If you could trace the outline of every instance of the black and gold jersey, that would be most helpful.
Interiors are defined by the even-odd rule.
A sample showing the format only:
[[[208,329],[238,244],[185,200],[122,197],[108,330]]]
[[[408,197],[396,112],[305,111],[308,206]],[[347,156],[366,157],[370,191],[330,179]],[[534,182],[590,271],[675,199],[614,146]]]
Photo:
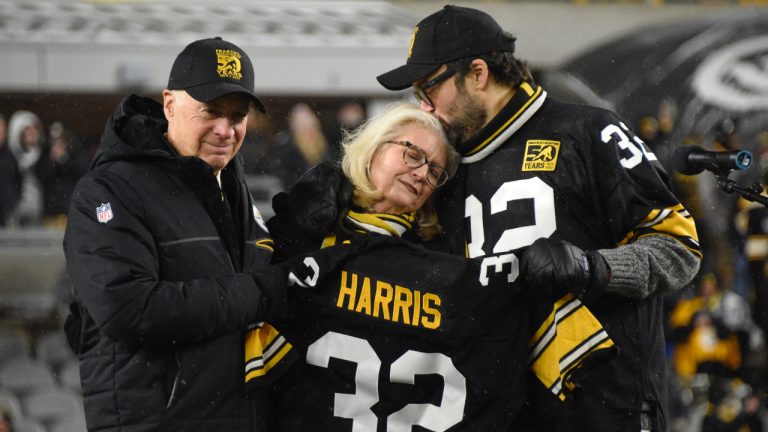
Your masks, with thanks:
[[[472,139],[459,149],[464,158],[455,180],[442,191],[438,207],[441,222],[449,235],[452,252],[475,258],[522,250],[541,237],[562,238],[584,249],[607,249],[631,243],[643,237],[656,235],[674,239],[694,254],[701,256],[694,221],[671,192],[668,176],[648,147],[613,113],[599,108],[562,103],[549,98],[541,87],[524,82],[504,109]],[[620,349],[619,359],[601,364],[601,372],[594,374],[592,383],[580,391],[580,400],[595,402],[578,408],[580,417],[592,420],[590,430],[602,430],[601,424],[618,425],[625,421],[636,422],[641,400],[655,400],[662,404],[665,399],[664,362],[661,298],[635,300],[608,294],[588,306]]]
[[[292,316],[284,321],[261,325],[248,333],[246,344],[246,384],[249,388],[270,385],[269,429],[284,431],[393,431],[403,430],[448,431],[505,430],[526,398],[526,371],[533,366],[556,400],[572,387],[580,371],[613,352],[613,343],[598,322],[578,300],[568,296],[551,306],[551,316],[537,329],[530,329],[525,295],[517,281],[518,259],[511,253],[473,259],[431,251],[399,238],[367,233],[365,249],[345,258],[339,266],[322,264],[339,261],[318,255],[343,253],[345,245],[331,246],[298,261],[315,271],[295,278],[302,287],[291,290]],[[365,232],[392,225],[391,221],[359,214],[356,221],[367,225]]]

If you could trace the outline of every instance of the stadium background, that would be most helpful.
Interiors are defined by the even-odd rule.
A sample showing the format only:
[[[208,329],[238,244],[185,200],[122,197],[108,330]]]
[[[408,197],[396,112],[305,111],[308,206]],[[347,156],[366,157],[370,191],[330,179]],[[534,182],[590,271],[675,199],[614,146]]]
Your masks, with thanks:
[[[443,1],[248,1],[179,0],[149,1],[0,0],[0,113],[8,117],[20,109],[38,114],[46,132],[57,121],[65,126],[85,150],[96,145],[106,120],[120,100],[130,92],[156,97],[164,87],[173,58],[191,40],[218,35],[238,44],[250,54],[256,70],[256,91],[268,107],[267,115],[255,115],[254,129],[267,141],[289,128],[288,118],[296,104],[306,103],[317,116],[328,139],[332,139],[338,109],[344,102],[360,102],[368,116],[394,100],[412,98],[409,92],[390,93],[378,85],[374,76],[403,62],[414,23],[443,6]],[[764,178],[760,155],[768,153],[768,1],[581,1],[464,1],[455,3],[486,10],[518,38],[517,55],[528,61],[536,77],[554,97],[609,107],[624,117],[636,131],[645,122],[662,120],[661,101],[671,102],[674,115],[673,126],[647,139],[671,173],[668,156],[679,145],[692,143],[723,151],[734,145],[753,151],[758,164],[733,178],[746,185]],[[0,231],[0,407],[10,411],[18,431],[61,432],[84,430],[79,409],[77,371],[60,333],[69,285],[63,270],[62,222],[61,218],[31,226],[12,221]],[[768,287],[753,282],[748,267],[766,258],[749,256],[744,249],[749,236],[736,229],[744,204],[715,188],[712,176],[706,173],[694,178],[675,177],[675,188],[696,218],[708,258],[701,273],[717,273],[723,288],[753,303],[755,293]],[[696,431],[707,408],[707,383],[698,382],[681,389],[678,430]],[[269,197],[283,187],[264,164],[254,163],[250,174],[254,193],[264,202],[260,209],[269,216]],[[765,345],[742,358],[748,373],[759,375],[748,389],[765,403]],[[712,96],[713,81],[704,79],[703,64],[728,85]],[[717,142],[727,119],[738,123],[729,143]],[[706,61],[725,53],[745,52],[742,57],[725,55],[725,66]],[[255,152],[253,143],[248,158],[269,157],[269,151]],[[744,400],[747,394],[742,386],[733,390]],[[754,317],[764,324],[766,310]],[[696,292],[693,285],[681,297]],[[678,298],[669,301],[671,310]]]

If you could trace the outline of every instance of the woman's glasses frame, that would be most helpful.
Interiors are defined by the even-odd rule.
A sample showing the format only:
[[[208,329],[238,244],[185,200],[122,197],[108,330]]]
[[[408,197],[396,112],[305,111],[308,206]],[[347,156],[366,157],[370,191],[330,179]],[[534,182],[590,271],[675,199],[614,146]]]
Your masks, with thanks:
[[[448,174],[445,168],[433,162],[428,161],[425,152],[419,147],[409,141],[395,140],[386,142],[404,146],[403,158],[405,163],[408,167],[415,169],[424,165],[428,165],[426,180],[433,188],[438,188],[444,185],[449,178]]]

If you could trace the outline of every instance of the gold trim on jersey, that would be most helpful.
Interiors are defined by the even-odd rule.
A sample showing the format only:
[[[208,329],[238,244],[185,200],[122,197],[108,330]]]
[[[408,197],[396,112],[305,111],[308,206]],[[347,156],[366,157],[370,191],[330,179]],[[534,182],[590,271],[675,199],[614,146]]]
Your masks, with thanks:
[[[254,246],[262,248],[271,251],[269,252],[274,252],[274,241],[270,238],[261,238],[263,239],[259,239],[251,241],[251,242]]]
[[[366,231],[396,237],[400,237],[407,231],[413,228],[415,217],[415,213],[401,214],[403,215],[395,214],[361,213],[349,210],[344,219],[349,222],[354,226]]]
[[[572,378],[573,373],[585,364],[587,360],[599,351],[607,349],[616,350],[614,344],[600,323],[588,309],[570,293],[555,302],[549,315],[535,332],[529,343],[529,367],[543,384],[562,401],[566,398],[565,389],[571,390],[575,387]]]
[[[678,241],[693,253],[700,257],[703,256],[699,242],[695,223],[689,212],[679,203],[674,206],[661,209],[654,209],[631,231],[627,235],[618,245],[623,245],[645,236],[657,234],[667,235]]]
[[[258,324],[252,329],[247,332],[245,340],[245,382],[260,378],[264,376],[280,362],[290,351],[292,347],[277,330],[268,323],[263,322]]]
[[[483,159],[501,145],[523,125],[542,105],[546,98],[547,94],[540,85],[534,89],[529,83],[524,82],[518,87],[518,91],[523,91],[528,97],[514,114],[495,131],[478,145],[474,148],[468,151],[463,154],[462,163],[472,163]]]
[[[371,232],[388,236],[401,237],[406,231],[410,230],[414,227],[415,219],[415,212],[406,214],[361,213],[349,210],[344,219],[346,227],[362,233]],[[321,248],[325,248],[336,245],[340,239],[333,233],[326,236],[321,244]],[[349,239],[341,241],[343,243],[350,243]]]
[[[325,237],[321,245],[321,249],[327,248],[335,245],[337,241],[337,237],[332,234]]]

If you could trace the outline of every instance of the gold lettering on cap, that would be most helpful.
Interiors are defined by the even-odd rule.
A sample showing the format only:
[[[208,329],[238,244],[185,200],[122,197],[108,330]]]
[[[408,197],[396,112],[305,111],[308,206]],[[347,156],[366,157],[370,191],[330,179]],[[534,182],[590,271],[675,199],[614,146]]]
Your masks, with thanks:
[[[216,49],[217,59],[217,71],[220,77],[225,78],[233,78],[239,80],[242,78],[240,57],[242,56],[238,51],[231,50]]]
[[[409,60],[412,54],[412,50],[415,42],[416,34],[418,33],[419,29],[419,28],[417,25],[414,29],[410,42],[408,53]]]

